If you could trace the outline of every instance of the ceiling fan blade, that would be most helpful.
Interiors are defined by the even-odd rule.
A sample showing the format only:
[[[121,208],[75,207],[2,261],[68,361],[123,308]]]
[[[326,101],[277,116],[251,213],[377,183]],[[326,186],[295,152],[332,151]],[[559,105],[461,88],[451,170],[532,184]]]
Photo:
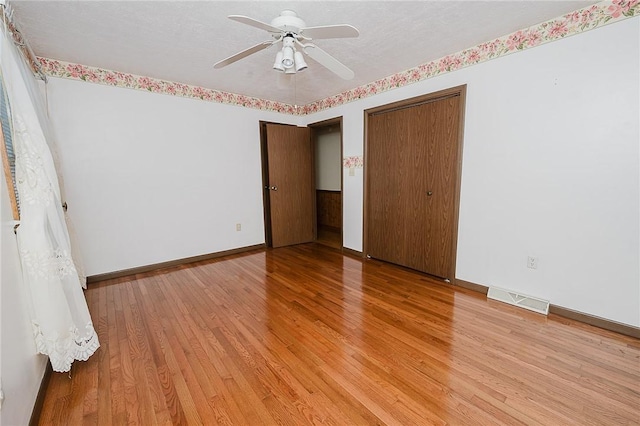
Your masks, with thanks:
[[[349,80],[353,79],[355,75],[353,71],[323,50],[312,44],[306,44],[303,48],[303,50],[306,54],[319,63],[345,80]]]
[[[282,32],[282,30],[269,24],[265,23],[249,17],[241,15],[229,15],[228,18],[232,20],[246,24],[269,32],[278,34]]]
[[[353,26],[346,24],[342,24],[340,25],[333,25],[310,27],[300,29],[300,35],[306,38],[315,39],[344,38],[359,37],[359,31]]]
[[[260,51],[269,47],[277,41],[265,41],[242,51],[231,56],[218,62],[214,66],[214,68],[218,69],[228,65],[237,61],[252,54]]]

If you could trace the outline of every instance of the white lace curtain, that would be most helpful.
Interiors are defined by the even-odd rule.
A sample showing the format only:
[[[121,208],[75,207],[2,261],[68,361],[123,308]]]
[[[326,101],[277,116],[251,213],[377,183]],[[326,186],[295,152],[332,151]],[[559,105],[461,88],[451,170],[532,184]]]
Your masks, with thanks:
[[[68,372],[74,360],[87,360],[100,346],[92,323],[82,289],[82,283],[71,255],[71,246],[61,202],[60,189],[52,156],[43,129],[43,115],[30,95],[26,80],[33,75],[23,75],[21,60],[16,49],[5,33],[1,31],[1,72],[11,109],[13,143],[16,156],[16,184],[20,201],[20,224],[17,235],[26,292],[36,345],[38,352],[49,356],[53,371]]]

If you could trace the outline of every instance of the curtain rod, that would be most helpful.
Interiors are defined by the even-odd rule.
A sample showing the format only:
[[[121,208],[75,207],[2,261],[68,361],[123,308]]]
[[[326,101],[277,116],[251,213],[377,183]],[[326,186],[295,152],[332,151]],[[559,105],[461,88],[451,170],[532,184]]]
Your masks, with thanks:
[[[35,76],[47,83],[47,78],[43,71],[41,66],[26,39],[19,30],[13,18],[13,10],[10,4],[7,4],[5,0],[0,0],[0,8],[2,8],[2,19],[4,30],[10,34],[12,40],[31,69]]]

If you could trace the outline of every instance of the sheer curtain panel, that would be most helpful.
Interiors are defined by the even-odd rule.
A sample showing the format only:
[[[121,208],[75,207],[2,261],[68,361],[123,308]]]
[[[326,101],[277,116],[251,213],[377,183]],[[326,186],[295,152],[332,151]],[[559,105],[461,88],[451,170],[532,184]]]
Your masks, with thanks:
[[[75,360],[87,360],[100,346],[92,323],[76,267],[72,258],[70,240],[61,204],[60,189],[51,152],[47,143],[43,120],[44,115],[30,95],[27,81],[33,80],[33,75],[24,71],[19,54],[7,34],[3,30],[1,48],[1,75],[11,109],[11,118],[16,170],[16,184],[20,201],[20,225],[17,232],[23,274],[29,301],[29,308],[37,350],[41,353],[49,356],[53,371],[67,372]]]

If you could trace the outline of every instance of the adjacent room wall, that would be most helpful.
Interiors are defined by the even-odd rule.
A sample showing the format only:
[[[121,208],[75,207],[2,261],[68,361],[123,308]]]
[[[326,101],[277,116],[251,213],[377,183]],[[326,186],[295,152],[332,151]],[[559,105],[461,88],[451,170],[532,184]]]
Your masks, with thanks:
[[[340,132],[336,132],[318,134],[315,146],[316,150],[315,154],[316,172],[316,189],[320,190],[337,191],[341,191],[341,179],[342,165],[340,141]]]
[[[65,182],[69,214],[75,225],[88,276],[111,272],[264,243],[264,231],[259,120],[296,124],[297,117],[183,98],[54,78],[49,78],[48,93],[50,115],[57,139],[61,167]],[[239,222],[242,231],[235,231]]]
[[[325,111],[306,117],[308,124],[343,115],[343,156],[363,155],[365,109],[467,83],[467,97],[457,263],[457,278],[487,286],[498,286],[550,300],[552,304],[640,327],[640,206],[639,132],[640,18],[633,18],[579,35],[487,62]],[[344,247],[362,251],[363,169],[357,169],[354,177],[344,168]],[[526,267],[528,255],[538,257],[538,268],[533,270]]]

